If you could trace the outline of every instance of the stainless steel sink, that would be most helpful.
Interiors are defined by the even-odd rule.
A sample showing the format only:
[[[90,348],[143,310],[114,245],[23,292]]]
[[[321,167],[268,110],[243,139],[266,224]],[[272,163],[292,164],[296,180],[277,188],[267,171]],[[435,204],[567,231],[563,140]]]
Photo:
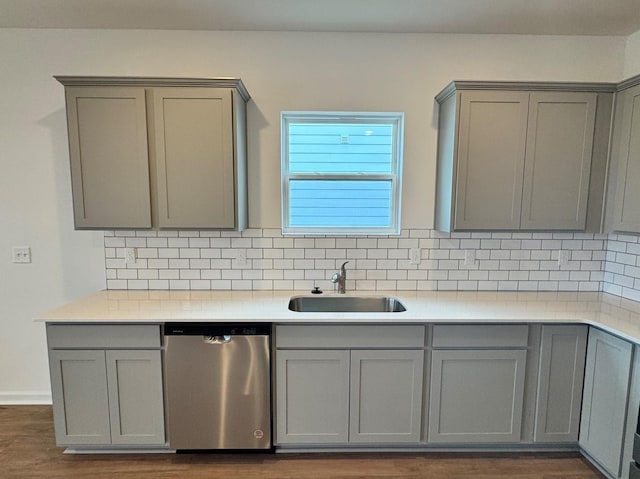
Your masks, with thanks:
[[[368,313],[395,312],[401,312],[406,311],[405,306],[396,298],[391,297],[357,296],[299,296],[291,298],[288,306],[289,310],[297,312],[345,312]]]

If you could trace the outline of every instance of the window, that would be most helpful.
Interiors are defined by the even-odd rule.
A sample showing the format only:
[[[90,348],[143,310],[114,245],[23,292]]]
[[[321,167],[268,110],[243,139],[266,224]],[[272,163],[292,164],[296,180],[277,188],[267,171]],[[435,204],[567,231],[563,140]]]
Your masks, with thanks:
[[[302,112],[282,112],[282,228],[284,234],[400,234],[400,209],[402,162],[403,113]]]

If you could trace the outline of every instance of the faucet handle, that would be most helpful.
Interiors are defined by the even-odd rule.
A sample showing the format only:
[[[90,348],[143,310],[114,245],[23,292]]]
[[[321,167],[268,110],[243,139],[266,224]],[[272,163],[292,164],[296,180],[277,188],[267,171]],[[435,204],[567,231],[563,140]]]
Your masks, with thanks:
[[[336,283],[338,282],[340,278],[340,274],[336,272],[331,276],[330,281],[335,284]]]

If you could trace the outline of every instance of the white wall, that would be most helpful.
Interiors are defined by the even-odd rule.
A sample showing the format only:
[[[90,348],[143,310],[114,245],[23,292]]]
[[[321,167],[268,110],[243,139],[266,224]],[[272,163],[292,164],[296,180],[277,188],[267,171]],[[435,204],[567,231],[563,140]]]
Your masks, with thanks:
[[[623,78],[625,79],[640,74],[640,29],[639,31],[631,35],[627,39],[625,54],[624,71]]]
[[[0,63],[2,67],[0,98],[0,224],[2,231],[0,238],[0,400],[32,399],[49,394],[43,326],[31,321],[40,312],[105,287],[101,233],[73,231],[63,89],[51,75],[240,76],[254,99],[249,108],[250,226],[266,228],[279,228],[279,111],[284,110],[311,109],[348,110],[382,110],[405,111],[405,168],[403,228],[431,228],[433,221],[436,134],[433,96],[452,79],[505,80],[619,81],[627,70],[638,70],[629,57],[640,41],[616,37],[569,37],[275,33],[148,31],[0,30]],[[31,245],[34,263],[23,265],[10,264],[11,246]]]

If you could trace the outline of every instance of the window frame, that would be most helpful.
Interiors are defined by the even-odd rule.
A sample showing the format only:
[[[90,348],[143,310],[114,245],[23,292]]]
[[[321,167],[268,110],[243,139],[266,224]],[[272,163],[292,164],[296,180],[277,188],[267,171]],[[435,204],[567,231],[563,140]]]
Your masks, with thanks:
[[[401,207],[404,138],[404,112],[352,112],[330,111],[281,111],[281,229],[283,235],[346,235],[350,236],[375,235],[399,235],[401,228]],[[289,150],[288,135],[290,123],[324,123],[379,124],[392,125],[392,141],[391,172],[382,174],[368,173],[292,173],[289,168]],[[340,227],[298,227],[290,225],[289,210],[289,185],[291,180],[378,180],[391,182],[391,208],[390,227],[360,227],[356,226]]]

